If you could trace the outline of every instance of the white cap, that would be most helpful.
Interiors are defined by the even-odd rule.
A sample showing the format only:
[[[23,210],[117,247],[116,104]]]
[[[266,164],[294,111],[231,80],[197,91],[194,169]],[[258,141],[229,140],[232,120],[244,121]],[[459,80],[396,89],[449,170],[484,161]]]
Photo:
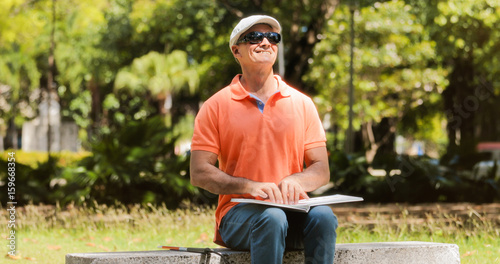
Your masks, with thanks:
[[[254,25],[259,24],[267,24],[271,26],[275,30],[279,33],[281,32],[281,27],[278,21],[274,18],[269,16],[263,15],[254,15],[242,19],[235,27],[232,32],[230,38],[229,44],[229,48],[236,44],[242,33],[246,31]]]

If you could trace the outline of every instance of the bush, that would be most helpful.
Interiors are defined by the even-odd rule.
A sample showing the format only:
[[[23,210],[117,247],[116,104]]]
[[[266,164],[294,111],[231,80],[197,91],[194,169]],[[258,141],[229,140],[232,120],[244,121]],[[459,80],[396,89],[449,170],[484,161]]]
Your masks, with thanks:
[[[392,154],[377,155],[371,166],[386,170],[386,177],[373,177],[367,170],[370,165],[366,161],[363,154],[348,155],[341,151],[332,151],[330,155],[330,162],[331,180],[335,186],[326,193],[342,193],[362,196],[366,202],[381,203],[393,202],[410,203],[433,202],[475,202],[480,203],[500,201],[500,179],[495,179],[493,174],[488,177],[474,180],[469,179],[452,168],[447,168],[439,165],[437,161],[424,156],[412,156]]]
[[[191,185],[189,181],[189,154],[179,155],[175,154],[175,142],[176,138],[172,136],[172,129],[165,126],[164,121],[160,116],[140,120],[130,121],[122,125],[112,132],[102,132],[99,138],[91,142],[92,153],[80,153],[76,154],[62,153],[54,153],[49,157],[45,152],[26,153],[16,150],[16,201],[20,204],[35,203],[54,204],[58,203],[62,205],[70,203],[80,204],[85,203],[113,204],[117,201],[124,204],[147,203],[159,204],[163,203],[170,207],[178,207],[182,199],[193,199],[200,194],[199,190]],[[0,161],[0,187],[6,190],[1,193],[7,193],[6,185],[7,171],[7,154]],[[7,196],[0,197],[0,201],[5,205]]]
[[[31,154],[15,151],[15,165],[15,184],[16,202],[21,205],[24,205],[32,202],[37,204],[41,203],[54,204],[65,196],[57,192],[57,187],[55,184],[57,177],[63,168],[59,165],[60,161],[59,157],[55,155],[48,157],[47,153],[43,159],[38,153]],[[2,189],[2,193],[7,193],[7,175],[8,161],[5,154],[0,160],[0,183]],[[0,197],[0,200],[4,205],[7,201],[7,195]],[[19,161],[29,161],[28,165]],[[6,151],[5,153],[14,152],[12,151]]]
[[[95,140],[91,145],[92,149],[92,155],[83,159],[76,167],[64,169],[60,177],[68,182],[62,190],[69,195],[63,199],[64,203],[72,201],[83,202],[93,202],[111,204],[117,201],[127,204],[136,203],[164,203],[170,207],[177,207],[182,200],[190,198],[198,193],[197,189],[189,183],[189,155],[175,155],[175,139],[172,135],[172,129],[165,126],[164,121],[161,117],[157,116],[146,119],[127,122],[117,131],[102,134],[99,140]]]
[[[35,169],[42,164],[47,162],[49,157],[48,152],[40,151],[31,151],[27,152],[22,150],[7,150],[0,154],[0,160],[7,161],[8,157],[8,153],[15,152],[15,160],[17,164],[23,164]],[[85,157],[90,156],[91,152],[75,152],[63,151],[61,152],[51,152],[50,156],[55,159],[56,165],[60,167],[68,166],[73,164],[77,162]]]
[[[331,152],[329,159],[331,176],[331,181],[334,185],[332,189],[327,192],[328,194],[335,193],[349,194],[363,197],[366,202],[388,202],[392,201],[392,196],[388,185],[383,178],[371,176],[367,169],[369,166],[364,155],[360,154],[348,155],[342,151],[336,150]]]

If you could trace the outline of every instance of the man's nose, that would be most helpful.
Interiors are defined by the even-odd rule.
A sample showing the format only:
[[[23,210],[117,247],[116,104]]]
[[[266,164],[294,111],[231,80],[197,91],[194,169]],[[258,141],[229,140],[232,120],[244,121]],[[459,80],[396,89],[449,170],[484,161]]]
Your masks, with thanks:
[[[260,44],[262,46],[270,46],[271,44],[267,38],[265,36]]]

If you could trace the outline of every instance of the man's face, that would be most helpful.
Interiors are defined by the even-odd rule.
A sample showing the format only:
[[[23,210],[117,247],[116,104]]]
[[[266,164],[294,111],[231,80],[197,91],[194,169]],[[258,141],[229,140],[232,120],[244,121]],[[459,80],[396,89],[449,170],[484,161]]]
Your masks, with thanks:
[[[272,66],[275,63],[277,56],[278,49],[277,44],[271,44],[267,38],[264,38],[261,43],[256,44],[252,44],[248,42],[239,44],[232,47],[233,54],[239,61],[242,66],[249,63],[263,63],[268,64],[269,62]],[[248,30],[240,36],[242,37],[251,32],[256,31],[264,33],[267,32],[276,32],[269,25],[263,24],[259,24],[253,26]]]

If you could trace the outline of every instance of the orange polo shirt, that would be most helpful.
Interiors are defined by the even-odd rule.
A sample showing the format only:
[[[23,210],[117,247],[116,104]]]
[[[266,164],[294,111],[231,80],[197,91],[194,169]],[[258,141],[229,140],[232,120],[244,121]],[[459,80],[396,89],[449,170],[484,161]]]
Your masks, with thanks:
[[[243,177],[254,181],[278,183],[285,177],[303,170],[304,160],[304,152],[309,149],[326,146],[326,137],[316,108],[312,100],[307,96],[283,82],[279,76],[275,75],[278,85],[279,92],[271,96],[265,104],[263,112],[258,109],[257,102],[243,87],[240,82],[241,75],[237,75],[230,84],[209,98],[202,106],[195,120],[195,125],[191,149],[208,151],[218,154],[219,168],[226,173],[235,177]],[[224,245],[219,233],[219,226],[223,217],[236,203],[230,202],[231,198],[252,198],[249,194],[244,195],[219,195],[218,206],[215,213],[216,223],[215,243]]]

